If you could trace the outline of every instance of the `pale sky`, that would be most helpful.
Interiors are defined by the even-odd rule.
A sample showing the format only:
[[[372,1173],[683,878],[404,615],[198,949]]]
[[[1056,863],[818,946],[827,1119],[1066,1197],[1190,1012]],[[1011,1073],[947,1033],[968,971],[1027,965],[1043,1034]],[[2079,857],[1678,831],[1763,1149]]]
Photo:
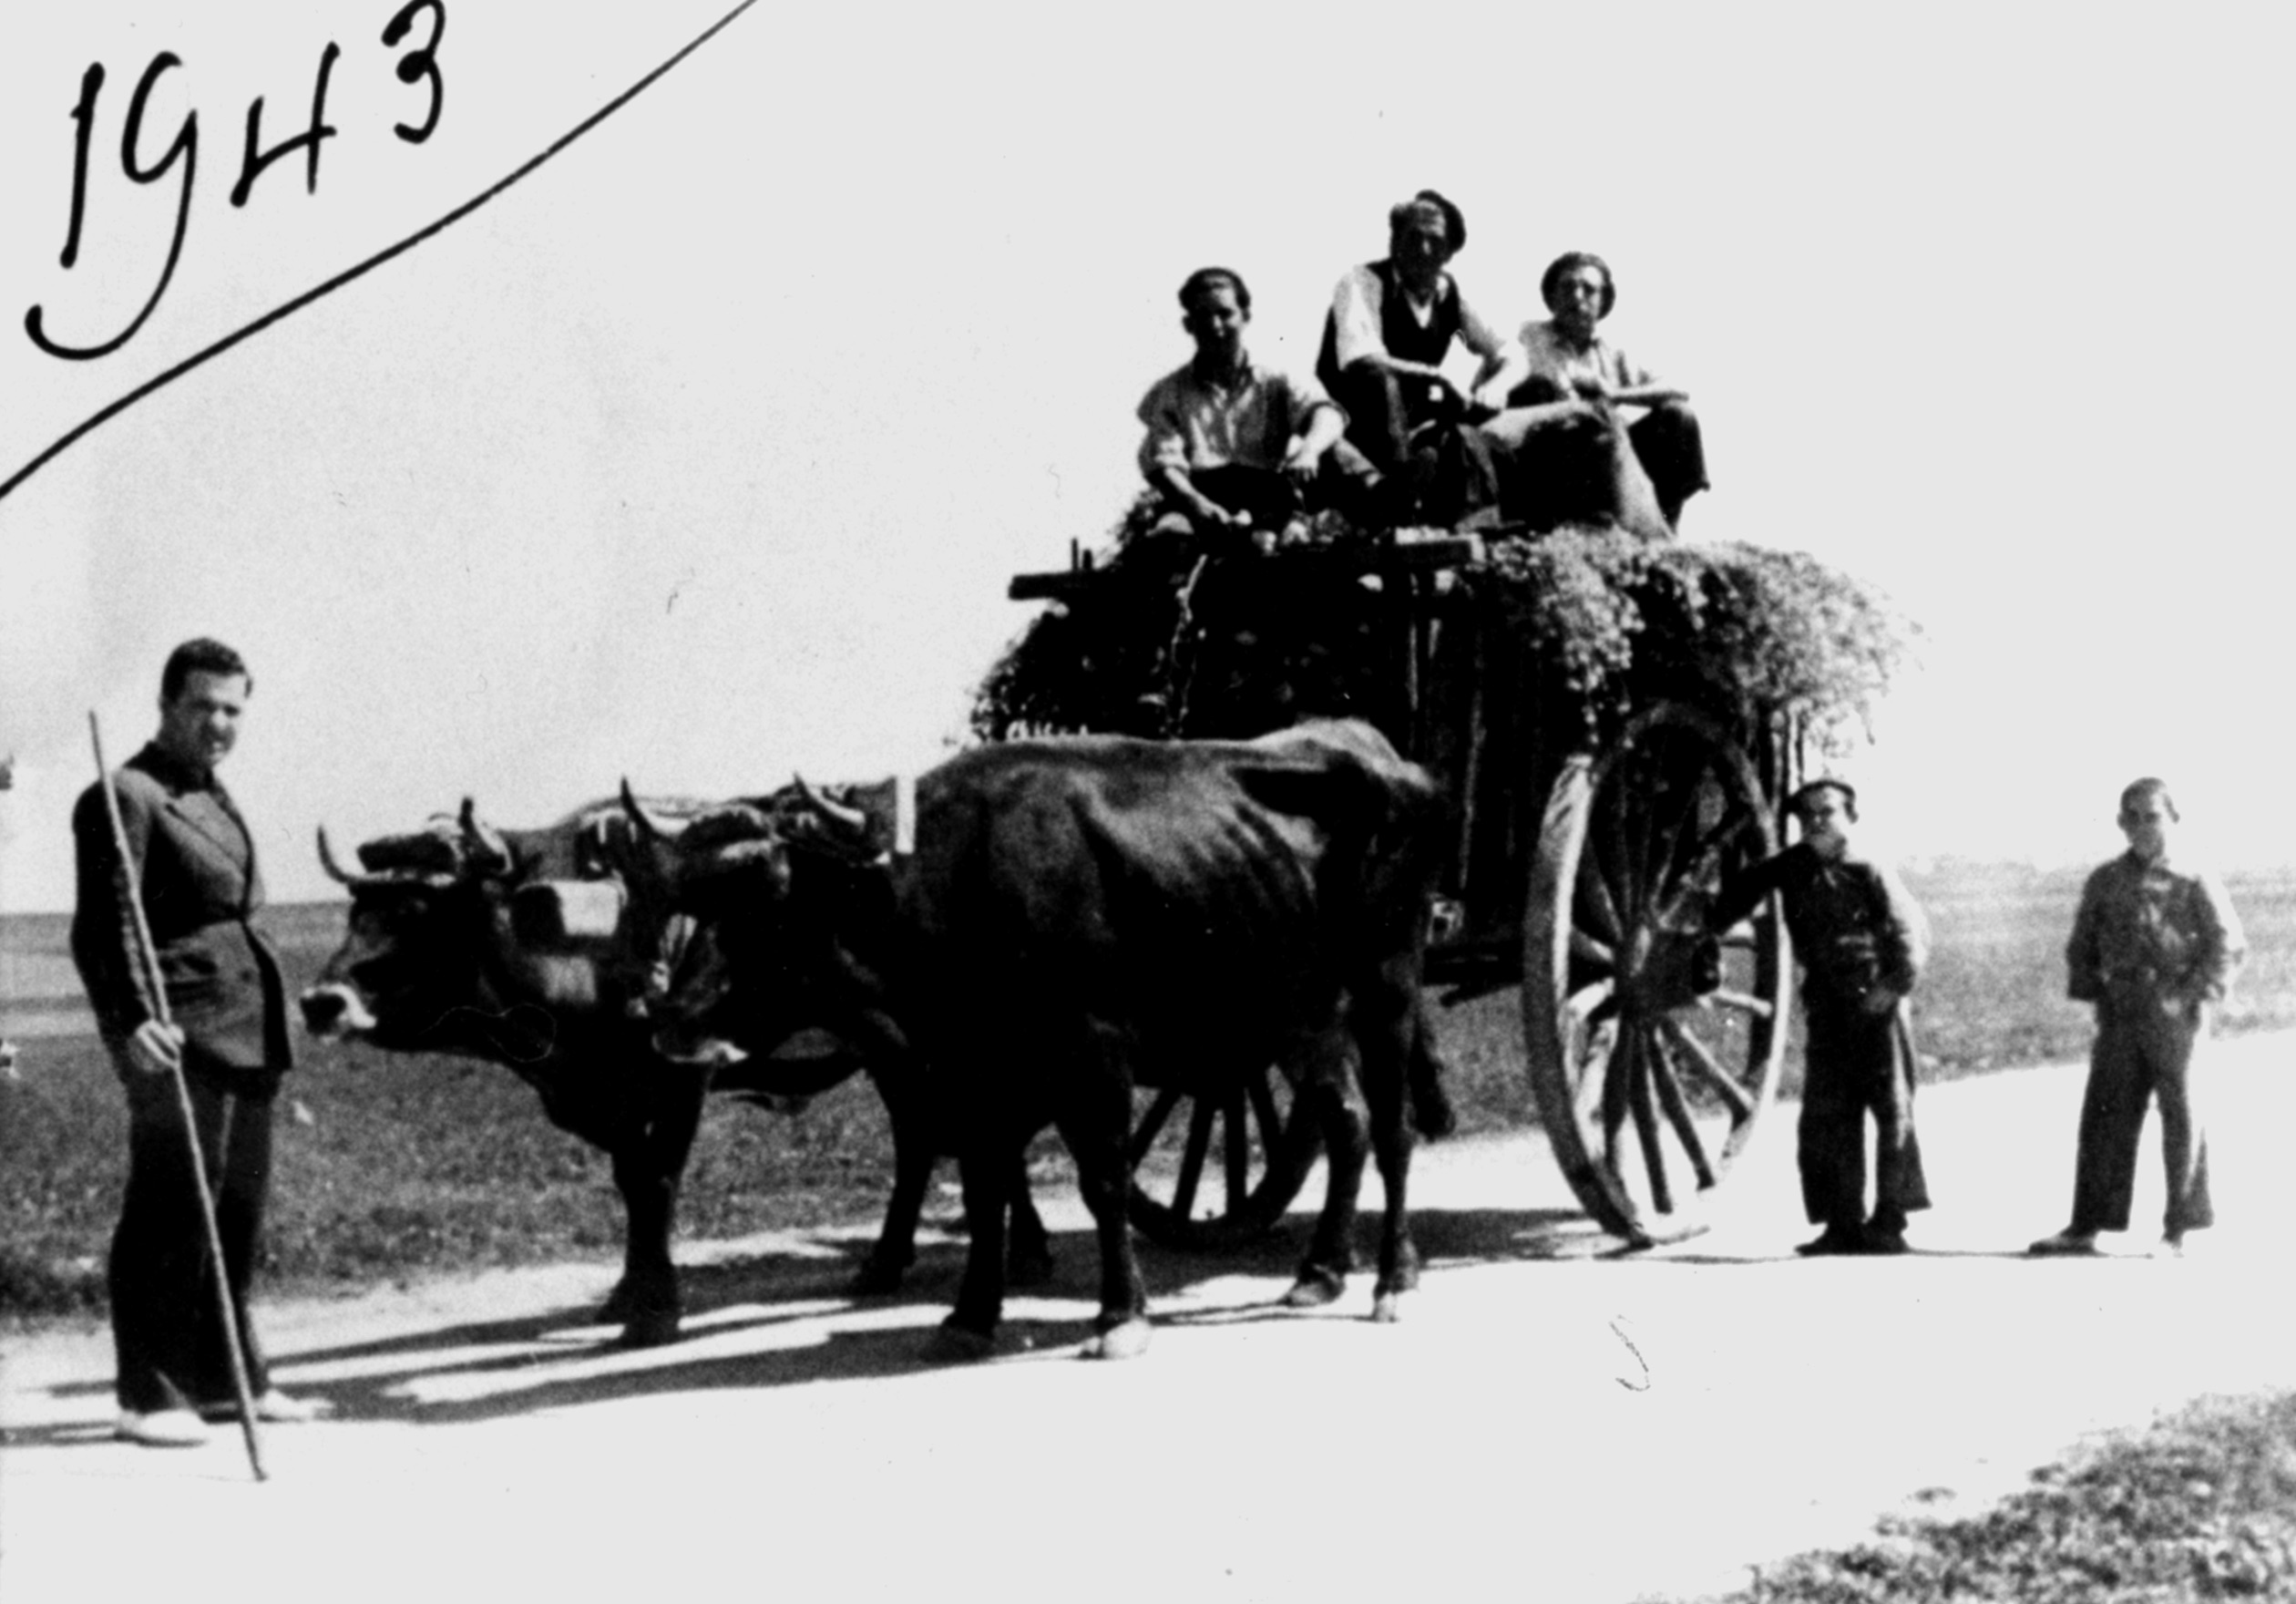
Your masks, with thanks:
[[[969,689],[1028,615],[1004,582],[1100,537],[1134,490],[1139,395],[1188,354],[1173,291],[1196,265],[1231,264],[1254,286],[1257,355],[1306,367],[1336,278],[1382,252],[1387,205],[1428,184],[1457,200],[1471,225],[1456,277],[1506,327],[1538,314],[1537,275],[1563,249],[1601,251],[1619,275],[1612,338],[1691,393],[1706,422],[1716,490],[1690,506],[1684,534],[1806,550],[1883,588],[1926,627],[1922,660],[1845,769],[1864,785],[1873,829],[1900,852],[2081,860],[2115,851],[2114,793],[2138,772],[2171,776],[2197,836],[2228,866],[2290,861],[2284,760],[2264,724],[2291,627],[2285,501],[2270,462],[2290,430],[2289,14],[2281,7],[1662,5],[1610,8],[1176,5],[803,8],[761,3],[620,113],[473,216],[128,409],[0,500],[0,752],[18,755],[17,789],[0,795],[0,910],[69,905],[68,807],[92,776],[86,715],[97,711],[116,762],[151,733],[159,664],[179,639],[218,634],[249,657],[257,686],[228,779],[251,818],[274,899],[322,895],[312,828],[346,842],[413,826],[469,793],[497,824],[538,824],[631,776],[641,789],[720,795],[929,765],[960,730]],[[495,183],[717,18],[728,0],[587,8],[456,0],[438,55],[445,100],[427,143],[395,139],[429,97],[393,77],[386,0],[36,7],[15,0],[0,92],[0,479],[108,400]],[[163,48],[183,60],[153,88],[138,156],[149,171],[195,109],[198,167],[180,264],[146,324],[114,355],[64,363],[33,347],[23,312],[39,303],[51,336],[92,343],[127,326],[165,262],[181,167],[143,186],[121,175],[121,122],[145,66]],[[338,42],[316,194],[291,155],[231,207],[250,99],[265,97],[265,146],[302,130],[325,44]],[[81,73],[102,61],[78,264],[62,269]]]

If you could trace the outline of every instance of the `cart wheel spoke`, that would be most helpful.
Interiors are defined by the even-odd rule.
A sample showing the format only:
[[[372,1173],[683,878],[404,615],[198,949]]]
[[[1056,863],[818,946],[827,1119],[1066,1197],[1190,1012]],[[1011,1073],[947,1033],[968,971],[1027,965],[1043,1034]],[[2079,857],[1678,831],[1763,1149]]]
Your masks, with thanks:
[[[1614,1063],[1618,1035],[1614,1023],[1607,1022],[1589,1034],[1586,1049],[1577,1066],[1578,1078],[1573,1101],[1573,1117],[1582,1126],[1592,1120],[1604,1097]]]
[[[1633,1076],[1637,1041],[1635,1032],[1628,1030],[1618,1033],[1616,1050],[1609,1056],[1604,1075],[1601,1111],[1605,1161],[1614,1175],[1623,1173],[1620,1138],[1627,1114],[1629,1084]]]
[[[1614,982],[1607,978],[1599,979],[1572,993],[1565,1000],[1564,1006],[1585,1024],[1590,1027],[1614,1011]]]
[[[1615,965],[1615,955],[1612,946],[1597,940],[1581,930],[1573,929],[1571,934],[1571,951],[1573,957],[1590,964],[1609,968]]]
[[[1590,855],[1582,866],[1577,889],[1576,922],[1582,923],[1604,941],[1614,944],[1624,941],[1627,927],[1619,911],[1619,902]]]
[[[1629,815],[1638,811],[1639,798],[1623,795],[1603,816],[1598,838],[1602,850],[1597,854],[1599,873],[1612,900],[1611,906],[1624,916],[1622,930],[1632,930],[1642,901],[1633,849],[1628,839]]]
[[[1652,1040],[1648,1058],[1659,1105],[1688,1158],[1701,1189],[1712,1189],[1717,1178],[1689,1110],[1676,1072],[1671,1041],[1670,1021],[1666,1021]]]
[[[1153,1146],[1183,1095],[1177,1088],[1167,1087],[1160,1091],[1145,1116],[1136,1123],[1131,1140],[1128,1157],[1131,1163],[1136,1167]]]
[[[1708,1048],[1678,1021],[1666,1021],[1667,1036],[1729,1108],[1733,1123],[1741,1123],[1751,1117],[1756,1110],[1754,1099],[1722,1066]]]
[[[1645,859],[1647,878],[1652,885],[1673,886],[1682,879],[1686,865],[1681,855],[1685,841],[1692,838],[1702,787],[1696,784],[1669,787],[1653,800],[1654,813],[1664,804],[1666,821],[1654,831],[1652,848]]]
[[[1774,1017],[1775,1006],[1767,1000],[1743,992],[1726,989],[1713,992],[1709,995],[1711,1001],[1717,1004],[1740,1011],[1765,1020]]]
[[[1225,1135],[1225,1179],[1227,1198],[1231,1207],[1249,1192],[1249,1138],[1245,1095],[1239,1089],[1223,1104],[1221,1113]]]
[[[1132,1219],[1148,1238],[1164,1246],[1206,1251],[1242,1247],[1278,1221],[1304,1183],[1320,1145],[1321,1130],[1305,1120],[1301,1101],[1283,1066],[1273,1065],[1201,1093],[1164,1088],[1148,1101],[1132,1143],[1136,1160],[1128,1209]],[[1218,1164],[1225,1195],[1202,1193],[1204,1168],[1211,1160],[1215,1120],[1224,1123]],[[1185,1120],[1174,1120],[1173,1112],[1184,1098],[1192,1104]]]
[[[1641,1031],[1633,1035],[1635,1044],[1629,1084],[1629,1102],[1654,1206],[1661,1214],[1674,1211],[1673,1195],[1666,1173],[1651,1086],[1651,1050]]]
[[[1683,854],[1672,875],[1673,895],[1667,914],[1678,913],[1680,902],[1697,891],[1716,889],[1719,866],[1725,849],[1757,821],[1753,809],[1735,796],[1726,805],[1715,826],[1699,835],[1689,850]]]
[[[1174,1212],[1184,1219],[1191,1217],[1209,1145],[1215,1105],[1207,1098],[1198,1097],[1194,1105],[1186,1144],[1172,1206]]]

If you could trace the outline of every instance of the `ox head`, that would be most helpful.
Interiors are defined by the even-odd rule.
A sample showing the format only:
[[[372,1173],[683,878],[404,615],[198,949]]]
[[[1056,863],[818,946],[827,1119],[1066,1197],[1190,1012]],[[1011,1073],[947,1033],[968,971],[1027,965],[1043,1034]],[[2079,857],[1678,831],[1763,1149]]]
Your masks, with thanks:
[[[502,883],[516,863],[507,841],[479,819],[467,798],[456,818],[437,817],[424,830],[371,840],[358,848],[360,871],[347,870],[338,859],[323,825],[317,831],[317,848],[323,870],[353,893],[345,940],[299,1001],[306,1028],[318,1036],[370,1036],[384,1045],[411,1045],[428,1035],[455,1010],[471,1002],[481,959],[477,935],[489,921],[488,889]]]
[[[625,807],[636,834],[652,853],[651,872],[662,897],[696,926],[682,960],[650,997],[656,1051],[677,1061],[719,1063],[773,1051],[803,1030],[837,1023],[869,1002],[870,985],[842,945],[840,903],[846,877],[872,869],[880,855],[869,843],[869,821],[861,811],[800,781],[767,797],[734,803],[696,817],[674,838],[624,790]]]
[[[307,1028],[319,1036],[362,1036],[385,1048],[474,1051],[487,1056],[526,1062],[548,1051],[568,1023],[610,1008],[620,976],[643,965],[628,951],[661,936],[659,927],[641,937],[627,885],[600,871],[583,831],[603,815],[620,824],[618,811],[598,806],[548,830],[507,835],[484,823],[467,799],[456,817],[436,817],[425,830],[372,840],[359,848],[360,872],[342,867],[323,828],[317,840],[323,868],[353,892],[346,937],[300,1003]]]

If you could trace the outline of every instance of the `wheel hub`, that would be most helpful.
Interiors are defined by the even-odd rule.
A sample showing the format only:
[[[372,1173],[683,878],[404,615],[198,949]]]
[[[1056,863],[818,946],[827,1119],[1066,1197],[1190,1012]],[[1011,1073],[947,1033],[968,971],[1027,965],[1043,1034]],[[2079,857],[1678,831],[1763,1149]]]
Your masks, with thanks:
[[[1669,1013],[1691,1006],[1719,985],[1718,944],[1703,931],[1684,931],[1645,926],[1635,931],[1619,968],[1618,989],[1622,1007],[1629,1013],[1645,1015]]]

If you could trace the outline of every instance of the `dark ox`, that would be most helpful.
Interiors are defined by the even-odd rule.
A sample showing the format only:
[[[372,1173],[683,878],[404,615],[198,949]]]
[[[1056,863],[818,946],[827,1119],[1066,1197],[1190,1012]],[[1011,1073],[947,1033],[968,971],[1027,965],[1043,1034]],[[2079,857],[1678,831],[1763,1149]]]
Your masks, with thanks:
[[[840,803],[803,788],[695,828],[680,844],[672,895],[711,941],[713,962],[680,987],[667,1007],[672,1036],[712,1032],[749,989],[789,998],[788,975],[844,976],[875,1002],[923,1065],[960,1159],[970,1247],[958,1299],[935,1345],[947,1357],[989,1352],[1002,1310],[1004,1201],[1027,1140],[1050,1123],[1072,1153],[1102,1250],[1102,1309],[1088,1354],[1126,1357],[1146,1345],[1145,1296],[1126,1224],[1133,1085],[1177,1085],[1210,1097],[1273,1063],[1284,1066],[1327,1138],[1330,1188],[1288,1304],[1319,1305],[1342,1290],[1366,1148],[1375,1150],[1387,1194],[1374,1318],[1388,1320],[1419,1272],[1405,1211],[1411,1134],[1404,1116],[1407,1074],[1420,1054],[1421,936],[1438,859],[1443,813],[1434,783],[1366,724],[1320,721],[1247,743],[1155,743],[1105,737],[987,746],[959,756],[917,780],[911,821],[893,784],[851,790]]]
[[[606,1152],[628,1216],[624,1271],[604,1311],[638,1346],[674,1340],[682,1306],[670,1249],[678,1192],[706,1097],[713,1091],[776,1109],[835,1085],[864,1065],[851,1046],[797,1059],[722,1053],[680,1061],[654,1051],[644,1000],[662,991],[692,923],[674,912],[646,873],[621,802],[597,803],[540,830],[496,830],[481,823],[466,800],[458,819],[361,846],[362,873],[345,872],[320,832],[322,864],[353,892],[345,940],[300,1002],[307,1028],[315,1035],[358,1038],[387,1051],[461,1054],[507,1066],[536,1089],[550,1121]],[[907,1183],[859,1275],[861,1290],[894,1286],[912,1257],[917,1208],[935,1154],[914,1113],[919,1099],[899,1075],[907,1060],[864,1039],[870,1069],[891,1111],[897,1161]],[[677,827],[705,808],[696,803],[654,800],[650,812]]]

